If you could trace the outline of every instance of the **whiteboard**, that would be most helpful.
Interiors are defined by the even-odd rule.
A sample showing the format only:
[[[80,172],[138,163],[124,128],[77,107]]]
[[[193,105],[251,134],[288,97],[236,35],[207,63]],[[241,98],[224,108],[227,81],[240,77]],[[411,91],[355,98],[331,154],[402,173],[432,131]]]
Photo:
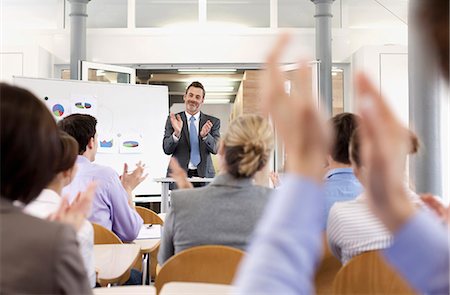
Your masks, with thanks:
[[[162,186],[152,180],[156,178],[165,177],[170,156],[163,154],[162,143],[165,125],[168,114],[168,86],[118,84],[67,80],[14,77],[14,84],[27,89],[43,100],[57,121],[72,113],[85,113],[93,115],[97,120],[98,148],[95,163],[111,167],[120,174],[123,172],[123,163],[128,163],[130,171],[134,168],[136,163],[141,160],[146,164],[148,176],[133,192],[137,195],[160,195]]]

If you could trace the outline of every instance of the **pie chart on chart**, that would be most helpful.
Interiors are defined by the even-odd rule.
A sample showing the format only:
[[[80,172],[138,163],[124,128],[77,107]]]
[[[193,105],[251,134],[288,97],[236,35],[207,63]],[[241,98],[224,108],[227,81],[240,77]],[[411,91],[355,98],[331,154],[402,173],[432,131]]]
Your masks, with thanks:
[[[61,117],[64,113],[64,107],[60,104],[55,104],[52,108],[52,110],[53,114],[57,117]]]

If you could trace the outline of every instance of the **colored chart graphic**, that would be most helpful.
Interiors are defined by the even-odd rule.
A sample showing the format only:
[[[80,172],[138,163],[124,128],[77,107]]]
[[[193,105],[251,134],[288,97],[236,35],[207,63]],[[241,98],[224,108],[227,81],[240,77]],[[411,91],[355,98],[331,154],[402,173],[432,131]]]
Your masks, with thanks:
[[[64,107],[60,104],[56,104],[52,107],[52,111],[53,113],[56,117],[61,117],[64,113]]]
[[[100,147],[103,148],[112,148],[113,146],[113,139],[112,139],[108,141],[106,140],[104,140],[100,141]]]
[[[86,102],[84,103],[80,102],[76,102],[75,105],[77,108],[82,109],[88,109],[92,108],[92,104]]]
[[[124,141],[123,144],[124,147],[131,148],[135,148],[139,146],[139,143],[136,141]]]

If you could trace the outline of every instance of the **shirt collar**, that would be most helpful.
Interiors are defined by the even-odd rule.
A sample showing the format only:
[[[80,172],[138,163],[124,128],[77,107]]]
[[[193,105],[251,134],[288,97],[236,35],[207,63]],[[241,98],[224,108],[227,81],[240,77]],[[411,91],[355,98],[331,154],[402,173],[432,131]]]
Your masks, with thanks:
[[[90,163],[90,160],[84,156],[80,155],[78,155],[77,158],[76,162],[77,164],[81,164]]]
[[[59,204],[61,200],[61,197],[54,191],[50,189],[44,189],[41,193],[36,200],[40,202],[44,202],[48,203]]]
[[[334,169],[330,169],[326,174],[324,178],[326,179],[331,177],[336,174],[354,174],[353,169],[354,168],[336,168]]]
[[[200,111],[198,112],[194,115],[193,116],[194,117],[196,122],[198,122],[200,115],[201,112]],[[185,111],[185,114],[186,116],[188,122],[192,116],[192,115],[191,115]]]

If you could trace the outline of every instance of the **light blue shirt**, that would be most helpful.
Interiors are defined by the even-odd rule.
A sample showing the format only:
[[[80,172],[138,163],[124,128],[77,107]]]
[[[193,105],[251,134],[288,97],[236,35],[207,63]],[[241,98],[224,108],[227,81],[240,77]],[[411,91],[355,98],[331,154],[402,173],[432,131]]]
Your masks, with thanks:
[[[314,294],[313,279],[316,266],[322,253],[322,237],[323,191],[319,185],[300,176],[286,175],[283,180],[283,185],[275,191],[258,226],[245,258],[239,270],[236,281],[238,294]]]
[[[337,168],[329,170],[324,179],[325,208],[323,213],[324,227],[325,228],[327,223],[329,212],[334,203],[337,202],[352,200],[361,194],[364,190],[362,186],[354,174],[353,169],[351,168]]]
[[[450,249],[448,228],[438,221],[436,217],[432,216],[430,212],[421,211],[409,220],[394,236],[394,242],[391,247],[383,251],[384,255],[388,261],[409,283],[413,287],[421,293],[434,294],[450,294],[449,284],[450,278],[449,266],[450,260],[449,253]]]
[[[70,203],[74,199],[78,192],[85,190],[91,181],[96,181],[97,185],[91,213],[88,219],[92,222],[99,224],[114,232],[122,241],[126,242],[133,241],[137,236],[143,223],[142,219],[137,212],[130,207],[128,203],[128,194],[125,190],[119,178],[119,175],[112,169],[108,167],[95,164],[83,156],[78,156],[77,163],[78,169],[76,175],[70,184],[63,189],[63,196],[68,194]]]

